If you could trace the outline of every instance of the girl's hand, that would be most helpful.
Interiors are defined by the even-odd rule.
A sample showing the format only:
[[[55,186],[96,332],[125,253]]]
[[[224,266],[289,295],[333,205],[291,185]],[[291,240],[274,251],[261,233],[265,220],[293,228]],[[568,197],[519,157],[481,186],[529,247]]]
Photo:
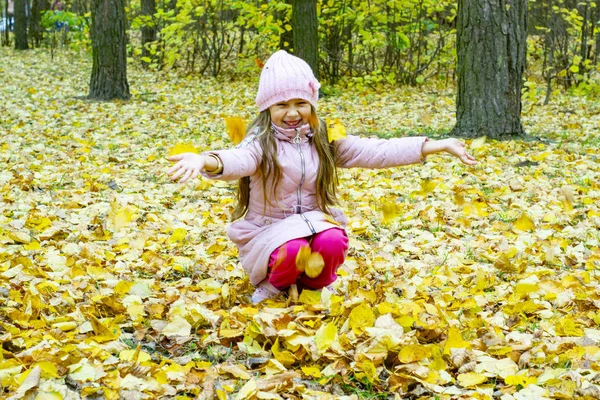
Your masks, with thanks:
[[[458,158],[465,164],[469,165],[473,165],[477,163],[476,159],[472,155],[468,154],[465,148],[465,143],[453,138],[444,139],[445,143],[444,150],[448,153]]]
[[[180,177],[179,183],[183,183],[190,179],[196,178],[205,165],[205,157],[201,155],[193,153],[183,153],[166,158],[170,161],[178,161],[175,165],[170,168],[166,173],[170,175],[170,179],[173,181]]]

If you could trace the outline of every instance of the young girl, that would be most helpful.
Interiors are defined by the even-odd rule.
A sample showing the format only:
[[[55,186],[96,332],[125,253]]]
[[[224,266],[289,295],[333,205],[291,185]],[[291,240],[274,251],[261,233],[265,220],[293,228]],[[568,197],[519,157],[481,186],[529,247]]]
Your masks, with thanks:
[[[412,137],[388,140],[365,138],[349,135],[343,139],[329,142],[326,124],[316,116],[319,84],[307,63],[281,50],[272,55],[263,67],[256,100],[260,113],[250,126],[243,142],[234,149],[214,151],[204,154],[184,153],[168,158],[177,163],[168,170],[171,180],[187,181],[201,174],[210,179],[239,180],[237,202],[227,234],[238,248],[242,265],[256,289],[252,296],[252,303],[256,304],[297,283],[300,288],[320,289],[333,283],[337,279],[336,270],[344,261],[348,246],[348,238],[345,230],[347,220],[341,210],[332,207],[337,203],[337,168],[361,167],[366,168],[384,168],[421,162],[429,154],[445,151],[457,157],[465,164],[474,165],[476,160],[465,151],[464,144],[455,139],[429,140],[424,137]],[[306,252],[307,245],[311,247],[309,253],[320,253],[322,272],[317,276],[309,277],[297,264],[298,252]]]

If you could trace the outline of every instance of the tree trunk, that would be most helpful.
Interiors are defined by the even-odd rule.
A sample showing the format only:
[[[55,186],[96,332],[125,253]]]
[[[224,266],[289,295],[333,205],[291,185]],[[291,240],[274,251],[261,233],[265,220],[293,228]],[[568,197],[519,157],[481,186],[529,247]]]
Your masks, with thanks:
[[[39,47],[42,39],[41,17],[42,7],[42,0],[33,0],[32,3],[30,25],[29,33],[31,36],[32,42],[34,47]]]
[[[141,28],[142,40],[142,65],[147,68],[150,63],[146,59],[154,59],[154,56],[148,48],[149,43],[156,41],[156,29],[154,21],[154,15],[156,12],[156,7],[155,0],[141,0],[141,14],[147,18]]]
[[[526,48],[527,0],[459,0],[458,5],[457,32],[458,82],[457,105],[457,121],[453,131],[454,136],[471,137],[487,136],[494,139],[505,139],[525,134],[520,118],[521,110],[521,91],[523,84],[522,79],[526,64]]]
[[[9,31],[13,31],[13,26],[14,10],[9,13],[8,6],[8,1],[6,1],[5,3],[4,1],[3,15],[4,15],[6,19],[5,28],[2,34],[2,45],[4,46],[8,46],[9,44]]]
[[[597,64],[600,62],[600,23],[596,22],[596,26],[594,31],[595,33],[595,44],[594,63]],[[596,5],[595,9],[596,17],[594,21],[598,21],[600,21],[600,0],[596,0]]]
[[[93,64],[88,98],[101,100],[128,99],[130,95],[126,71],[126,41],[124,0],[92,0],[91,7],[92,22],[91,31]]]
[[[316,9],[317,9],[317,0],[292,0],[292,18],[293,46],[294,54],[307,62],[313,71],[317,79],[319,79],[318,66],[319,57],[318,54],[318,29]]]
[[[26,0],[15,0],[14,5],[14,16],[15,50],[25,50],[29,49],[27,38],[27,21],[26,4]]]

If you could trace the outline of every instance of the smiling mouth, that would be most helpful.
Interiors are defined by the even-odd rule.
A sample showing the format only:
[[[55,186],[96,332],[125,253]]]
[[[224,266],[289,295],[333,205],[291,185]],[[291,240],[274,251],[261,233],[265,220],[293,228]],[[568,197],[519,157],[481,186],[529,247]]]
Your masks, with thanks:
[[[301,124],[301,120],[296,120],[298,121],[284,121],[287,126],[291,128],[293,128],[297,127]]]

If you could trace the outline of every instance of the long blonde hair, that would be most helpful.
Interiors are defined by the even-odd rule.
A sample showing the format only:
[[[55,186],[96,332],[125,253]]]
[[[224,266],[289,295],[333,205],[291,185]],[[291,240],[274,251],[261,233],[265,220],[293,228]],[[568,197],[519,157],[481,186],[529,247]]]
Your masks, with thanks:
[[[334,143],[329,143],[326,123],[317,116],[315,108],[311,107],[311,114],[309,121],[313,135],[311,139],[319,157],[319,164],[316,183],[316,191],[317,205],[322,212],[327,213],[330,206],[337,204],[337,186],[338,182],[334,147]],[[264,197],[264,213],[267,205],[273,206],[272,199],[276,198],[277,188],[282,176],[282,170],[277,158],[277,142],[271,131],[271,117],[269,109],[261,112],[247,129],[246,136],[257,132],[256,138],[262,150],[262,159],[260,165]],[[250,176],[239,179],[237,194],[237,203],[232,215],[233,221],[243,217],[248,209],[250,194]]]

